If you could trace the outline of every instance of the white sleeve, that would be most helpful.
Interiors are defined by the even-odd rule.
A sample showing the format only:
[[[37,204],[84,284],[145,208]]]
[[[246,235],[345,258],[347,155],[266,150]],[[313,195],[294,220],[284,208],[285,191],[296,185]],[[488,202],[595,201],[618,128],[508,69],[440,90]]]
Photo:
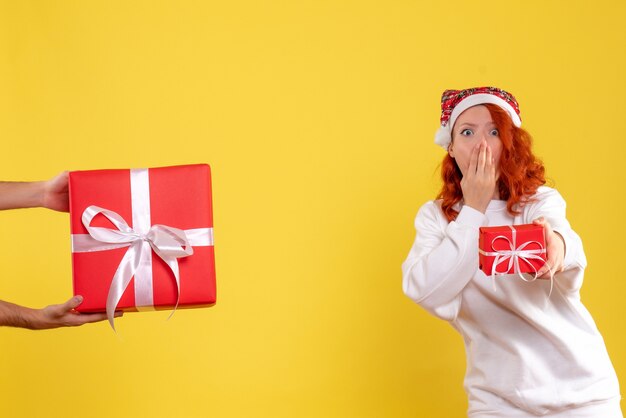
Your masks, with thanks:
[[[402,265],[403,277],[403,290],[406,295],[434,315],[452,322],[457,316],[461,302],[461,292],[478,271],[478,243],[479,227],[487,224],[487,219],[484,214],[468,206],[463,206],[456,220],[447,224],[438,205],[431,201],[420,208],[415,220],[417,234],[413,245],[407,258]]]
[[[582,285],[583,276],[583,272],[586,267],[587,263],[581,240],[577,233],[572,229],[566,217],[566,203],[562,197],[556,190],[546,187],[541,187],[535,197],[536,200],[530,203],[525,213],[525,222],[530,224],[534,220],[540,217],[544,217],[550,224],[555,232],[557,232],[563,237],[565,245],[564,271],[555,275],[555,283],[568,292],[577,292]]]

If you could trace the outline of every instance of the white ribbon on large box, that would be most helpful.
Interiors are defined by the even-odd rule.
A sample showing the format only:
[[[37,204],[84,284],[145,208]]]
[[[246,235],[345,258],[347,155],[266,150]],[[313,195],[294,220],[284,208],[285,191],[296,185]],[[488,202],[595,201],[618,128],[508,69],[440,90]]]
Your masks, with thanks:
[[[116,212],[96,206],[87,206],[82,215],[82,222],[89,234],[72,234],[72,253],[105,251],[129,246],[114,275],[110,286],[106,304],[106,311],[109,322],[114,330],[114,311],[134,275],[135,305],[138,310],[154,310],[153,293],[152,250],[167,264],[174,276],[177,287],[177,299],[174,312],[178,306],[180,295],[180,280],[178,259],[192,255],[194,246],[213,246],[213,228],[200,228],[183,230],[165,225],[151,225],[149,173],[147,169],[130,169],[131,187],[132,227]],[[91,226],[91,221],[99,214],[105,216],[117,229]]]

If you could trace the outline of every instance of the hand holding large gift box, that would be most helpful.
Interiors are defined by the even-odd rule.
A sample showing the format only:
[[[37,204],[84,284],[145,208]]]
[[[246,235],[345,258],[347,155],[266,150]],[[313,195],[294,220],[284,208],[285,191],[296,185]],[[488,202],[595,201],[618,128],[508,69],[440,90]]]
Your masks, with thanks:
[[[77,310],[81,312],[99,312],[106,311],[112,326],[114,310],[132,311],[210,306],[216,301],[210,169],[206,164],[146,169],[78,171],[71,172],[69,182],[74,294],[84,296],[84,301]]]

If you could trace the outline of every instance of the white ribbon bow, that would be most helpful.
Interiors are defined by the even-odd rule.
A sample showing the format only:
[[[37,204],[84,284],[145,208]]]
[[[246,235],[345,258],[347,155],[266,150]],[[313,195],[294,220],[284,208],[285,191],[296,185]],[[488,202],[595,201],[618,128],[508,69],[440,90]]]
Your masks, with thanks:
[[[538,255],[546,253],[546,250],[540,242],[536,241],[527,241],[516,248],[516,231],[514,227],[509,225],[512,231],[512,240],[503,235],[499,235],[494,238],[491,243],[491,248],[493,251],[489,252],[479,249],[480,254],[487,256],[491,256],[495,257],[492,267],[491,276],[494,292],[496,289],[495,276],[502,275],[508,275],[510,270],[514,267],[514,272],[523,280],[527,282],[532,282],[538,279],[538,271],[530,261],[534,259],[546,261]],[[520,260],[526,263],[534,270],[533,276],[530,280],[523,276],[520,269]],[[495,250],[495,244],[500,238],[508,242],[509,250]],[[504,272],[498,272],[497,269],[499,265],[507,261],[508,259],[508,266]],[[540,249],[524,249],[531,244],[537,244]],[[551,279],[549,297],[553,288],[552,271],[548,264],[551,275]]]

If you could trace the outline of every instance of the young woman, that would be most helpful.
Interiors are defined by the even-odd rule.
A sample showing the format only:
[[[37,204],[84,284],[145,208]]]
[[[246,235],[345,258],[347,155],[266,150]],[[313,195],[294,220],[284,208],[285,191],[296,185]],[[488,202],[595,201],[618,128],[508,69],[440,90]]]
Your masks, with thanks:
[[[544,186],[544,168],[531,151],[531,136],[522,129],[518,104],[511,94],[493,87],[480,87],[460,91],[448,90],[443,93],[441,124],[434,141],[448,150],[442,164],[443,186],[437,200],[428,202],[421,207],[415,220],[416,239],[403,266],[403,289],[405,294],[432,314],[449,322],[464,338],[467,362],[465,389],[469,398],[468,417],[573,417],[606,418],[622,417],[618,381],[601,336],[591,316],[581,302],[579,293],[586,263],[581,241],[565,217],[565,202],[556,190]],[[478,268],[478,249],[479,227],[535,223],[544,226],[548,260],[536,276],[542,280],[524,281],[516,275],[498,276],[495,292],[490,279]]]

